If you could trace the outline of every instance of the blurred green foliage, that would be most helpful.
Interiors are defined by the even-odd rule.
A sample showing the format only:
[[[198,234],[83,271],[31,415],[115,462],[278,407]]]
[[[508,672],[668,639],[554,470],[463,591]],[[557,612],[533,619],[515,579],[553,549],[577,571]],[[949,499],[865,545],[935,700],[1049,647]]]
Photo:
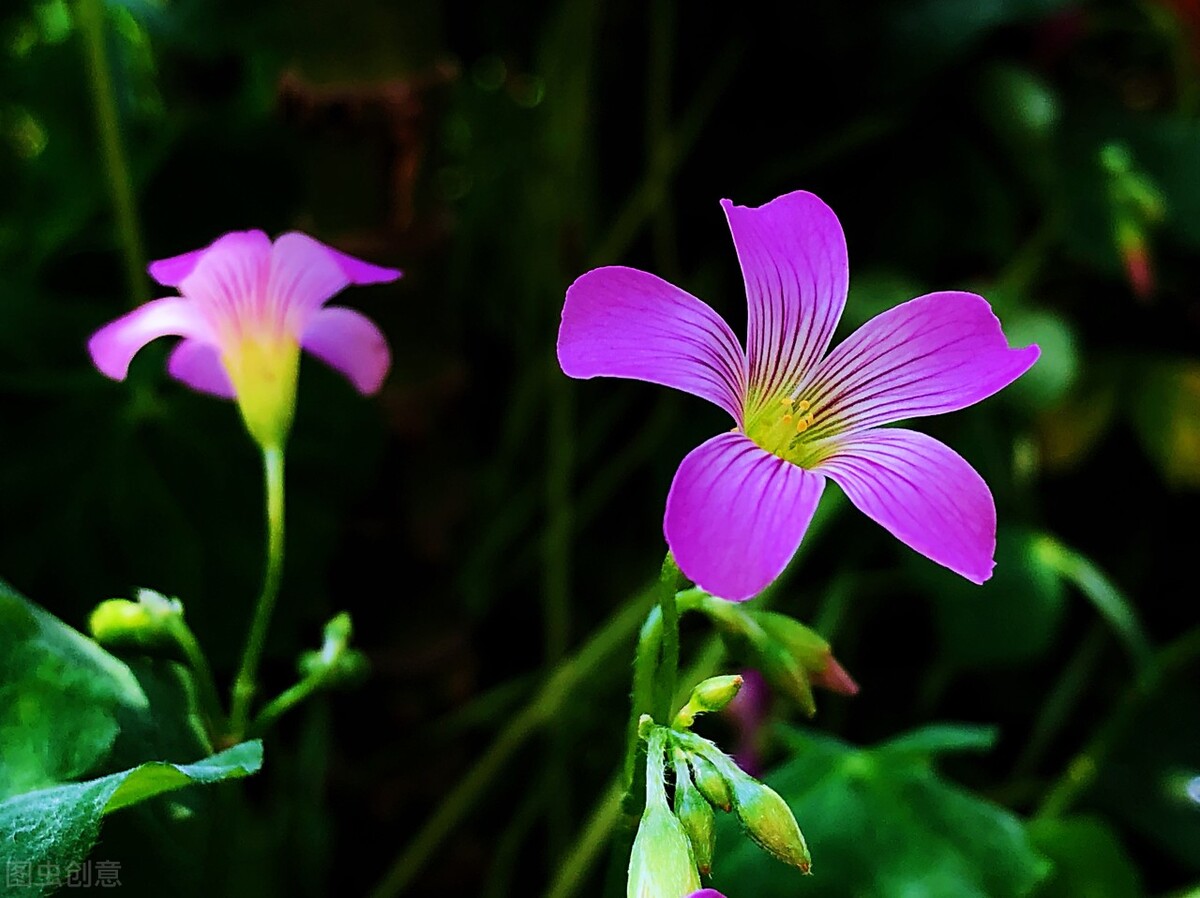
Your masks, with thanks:
[[[714,862],[732,898],[793,892],[1144,896],[1180,893],[1200,879],[1200,807],[1183,786],[1200,768],[1194,660],[1176,662],[1198,622],[1190,568],[1200,507],[1200,268],[1200,17],[1189,0],[902,0],[722,5],[541,0],[537,2],[105,0],[102,30],[142,251],[121,236],[77,0],[15,0],[0,11],[0,574],[77,628],[97,602],[147,586],[180,598],[223,683],[231,676],[260,575],[262,530],[257,461],[232,408],[165,379],[165,345],[144,351],[120,386],[91,370],[83,347],[91,330],[127,309],[149,282],[128,283],[128,260],[186,252],[233,228],[300,229],[407,274],[402,282],[354,297],[392,340],[395,370],[378,400],[364,403],[339,377],[306,360],[289,466],[289,561],[264,671],[268,695],[294,682],[294,664],[336,609],[349,609],[373,675],[361,688],[287,717],[261,777],[244,791],[187,790],[112,817],[104,831],[110,857],[155,856],[125,869],[131,894],[317,895],[367,892],[547,672],[641,587],[661,557],[662,498],[682,454],[727,424],[694,399],[617,382],[567,382],[552,359],[564,288],[593,264],[634,264],[673,280],[741,322],[742,283],[716,200],[755,205],[794,188],[813,189],[835,208],[847,232],[853,271],[843,334],[878,311],[929,289],[972,289],[989,298],[1014,342],[1038,341],[1044,354],[1032,373],[1000,397],[927,426],[979,469],[995,492],[1001,525],[995,579],[973,590],[854,515],[835,520],[772,597],[776,607],[815,625],[863,689],[854,700],[823,700],[814,733],[765,746],[815,854],[811,883],[726,838]],[[108,658],[92,678],[40,676],[80,648],[42,613],[0,596],[0,739],[13,792],[164,760],[187,764],[204,755],[188,674],[170,659]],[[551,737],[517,753],[419,871],[413,895],[539,894],[574,847],[620,758],[630,656],[612,653],[552,715]],[[996,726],[994,750],[946,757],[939,745],[896,755],[886,741],[939,718]],[[573,884],[580,895],[619,894],[624,859],[590,859]],[[689,624],[684,654],[722,663]],[[32,744],[56,746],[35,776],[21,759]],[[1061,813],[1038,807],[1082,770]],[[55,650],[32,664],[33,634]]]

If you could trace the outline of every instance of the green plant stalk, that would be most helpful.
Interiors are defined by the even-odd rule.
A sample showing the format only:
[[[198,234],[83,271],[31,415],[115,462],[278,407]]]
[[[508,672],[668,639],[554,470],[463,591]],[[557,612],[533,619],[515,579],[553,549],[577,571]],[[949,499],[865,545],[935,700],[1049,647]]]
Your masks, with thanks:
[[[622,815],[622,799],[625,789],[622,776],[615,776],[610,782],[596,804],[581,833],[558,869],[546,894],[546,898],[568,898],[575,893],[588,869],[600,852]]]
[[[634,660],[634,667],[630,714],[627,725],[626,738],[626,749],[623,766],[623,781],[626,792],[626,803],[631,805],[629,812],[636,815],[638,808],[631,803],[641,793],[636,781],[640,766],[638,762],[642,744],[637,732],[641,716],[652,711],[655,701],[655,681],[662,638],[662,611],[660,605],[655,605],[648,613],[640,629]]]
[[[563,659],[569,644],[570,620],[569,605],[573,517],[571,485],[574,460],[572,435],[575,424],[573,394],[569,384],[555,363],[550,369],[548,438],[545,488],[546,492],[547,516],[543,540],[543,614],[545,638],[544,648],[545,660],[548,670]],[[545,780],[550,834],[548,852],[551,864],[556,863],[558,855],[565,849],[564,834],[569,831],[571,816],[571,780],[569,774],[569,735],[564,728],[554,728],[547,734]]]
[[[655,720],[665,726],[669,726],[673,715],[674,696],[677,686],[680,651],[679,638],[679,611],[676,596],[682,575],[672,556],[668,551],[661,568],[658,593],[662,622],[661,662],[655,676],[655,690],[657,697],[654,713]]]
[[[259,596],[239,669],[235,679],[231,700],[231,737],[239,740],[245,732],[249,718],[250,706],[257,688],[257,673],[282,577],[284,554],[284,514],[285,510],[284,455],[281,447],[263,447],[266,501],[267,541],[266,563],[262,590]]]
[[[423,827],[401,852],[377,887],[371,893],[372,898],[390,898],[402,892],[422,869],[442,841],[467,813],[510,758],[539,726],[554,715],[568,698],[575,684],[630,636],[656,596],[655,588],[649,586],[627,603],[573,655],[563,660],[529,704],[511,718],[506,726],[424,823]]]
[[[78,19],[85,46],[93,102],[107,177],[132,305],[137,306],[149,301],[151,297],[145,275],[146,266],[131,176],[122,138],[119,115],[115,99],[112,72],[107,52],[103,0],[77,0]]]
[[[682,575],[669,551],[662,565],[656,591],[658,602],[649,612],[641,627],[635,655],[631,705],[626,734],[626,749],[623,768],[628,803],[636,802],[641,790],[635,783],[638,777],[641,740],[638,735],[638,726],[642,714],[651,714],[659,722],[669,726],[675,693],[679,658],[679,602],[675,593]],[[641,809],[632,808],[631,814]]]
[[[257,737],[269,730],[282,715],[304,701],[322,688],[328,678],[323,674],[306,677],[274,698],[257,714],[247,730],[247,737]]]
[[[206,733],[211,743],[215,743],[224,732],[226,723],[223,708],[208,661],[194,635],[181,617],[175,616],[171,626],[172,635],[183,653],[187,664],[192,673],[201,710],[204,716]]]
[[[1101,766],[1141,706],[1152,697],[1173,677],[1200,660],[1200,626],[1187,632],[1153,655],[1101,727],[1097,730],[1084,749],[1070,761],[1065,771],[1047,792],[1035,815],[1035,820],[1062,816],[1093,784]]]
[[[631,818],[627,809],[625,774],[623,769],[613,780],[596,804],[583,829],[566,855],[553,881],[546,898],[569,898],[582,887],[584,874],[611,840],[614,859],[610,875],[623,877],[634,832],[634,825],[640,813],[640,807],[636,807]],[[725,654],[723,641],[718,637],[710,635],[697,657],[680,678],[676,703],[681,704],[695,685],[716,673]],[[685,590],[677,598],[681,612],[700,610],[695,600],[702,592],[698,590]],[[644,785],[639,781],[637,785],[639,800]]]

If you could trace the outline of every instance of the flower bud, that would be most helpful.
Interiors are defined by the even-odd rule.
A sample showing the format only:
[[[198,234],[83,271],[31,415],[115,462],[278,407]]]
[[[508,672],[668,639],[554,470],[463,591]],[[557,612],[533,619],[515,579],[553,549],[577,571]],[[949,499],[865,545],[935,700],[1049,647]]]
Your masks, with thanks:
[[[160,651],[174,647],[176,642],[172,629],[176,620],[182,617],[182,604],[176,599],[170,599],[151,589],[139,589],[137,602],[124,599],[110,599],[99,604],[89,616],[89,630],[98,643],[110,647],[137,648],[146,651]]]
[[[852,695],[857,693],[859,687],[834,657],[827,641],[814,631],[789,616],[772,612],[759,611],[750,613],[767,638],[765,645],[761,646],[763,672],[773,684],[791,697],[810,717],[816,712],[811,686],[818,685],[841,694]]]
[[[728,675],[709,678],[698,684],[693,690],[686,705],[677,713],[674,725],[677,729],[690,727],[698,714],[718,711],[725,707],[737,694],[743,683],[743,678],[739,675]]]
[[[304,652],[301,656],[299,666],[301,675],[305,678],[320,678],[330,683],[343,684],[358,681],[366,674],[369,664],[365,656],[348,645],[353,629],[349,613],[341,612],[325,625],[321,650]]]
[[[810,872],[811,860],[804,837],[790,808],[781,796],[769,787],[753,779],[731,764],[730,768],[741,775],[736,778],[729,774],[735,804],[739,819],[749,835],[756,843],[780,860],[798,868],[805,873]]]
[[[713,767],[728,785],[739,820],[751,839],[778,859],[808,873],[811,867],[811,860],[804,837],[788,805],[778,793],[744,773],[732,760],[709,741],[689,732],[675,733],[678,742],[689,752],[689,760],[703,758]]]
[[[702,756],[689,752],[688,759],[693,772],[694,783],[697,788],[712,806],[726,812],[730,811],[733,806],[733,799],[728,785],[714,766]]]
[[[646,804],[632,848],[628,872],[627,898],[680,898],[698,890],[701,885],[688,837],[682,825],[668,807],[663,780],[667,730],[658,726],[650,734],[648,742],[646,776]]]
[[[685,754],[676,748],[673,753],[673,764],[675,772],[674,811],[688,836],[699,873],[706,876],[710,874],[715,850],[715,815],[712,807],[694,785]]]

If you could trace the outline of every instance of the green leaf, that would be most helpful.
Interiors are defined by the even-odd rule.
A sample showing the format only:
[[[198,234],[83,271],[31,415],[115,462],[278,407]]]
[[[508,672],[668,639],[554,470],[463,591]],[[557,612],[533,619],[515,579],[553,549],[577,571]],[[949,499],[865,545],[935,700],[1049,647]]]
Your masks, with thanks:
[[[1041,534],[1033,545],[1033,551],[1047,566],[1080,590],[1105,620],[1124,645],[1137,668],[1144,669],[1151,657],[1151,648],[1135,607],[1128,597],[1089,559],[1059,542],[1048,534]]]
[[[727,853],[719,851],[714,866],[714,887],[729,893],[771,898],[812,895],[824,898],[890,898],[897,895],[920,895],[924,898],[1010,898],[1028,894],[1049,868],[1028,837],[1019,818],[941,778],[930,764],[930,755],[947,750],[980,749],[992,735],[987,729],[943,725],[918,731],[872,749],[859,749],[828,737],[791,729],[785,738],[796,756],[765,779],[787,800],[805,834],[812,854],[814,877],[802,877],[784,868],[762,863],[760,853],[745,840],[737,837],[727,819],[722,818],[717,844],[736,847]]]
[[[993,726],[942,723],[929,725],[906,733],[878,746],[873,750],[878,754],[921,756],[925,757],[954,752],[979,752],[993,749],[998,737],[998,729]]]
[[[190,784],[207,784],[245,777],[258,771],[262,763],[262,744],[258,740],[241,744],[194,764],[180,765],[154,762],[87,782],[62,785],[13,797],[0,804],[0,831],[10,836],[0,842],[0,865],[7,869],[38,869],[42,864],[61,871],[82,862],[96,841],[104,815]],[[29,895],[43,894],[43,888],[31,886]]]
[[[106,756],[118,732],[117,716],[122,712],[147,709],[148,699],[128,666],[99,647],[94,642],[20,596],[0,580],[0,745],[4,746],[0,767],[0,799],[81,776],[91,770]]]
[[[1066,819],[1046,819],[1033,821],[1027,829],[1038,848],[1054,862],[1054,869],[1035,894],[1038,898],[1142,898],[1144,891],[1134,864],[1110,827],[1098,819],[1087,817],[1074,817]]]

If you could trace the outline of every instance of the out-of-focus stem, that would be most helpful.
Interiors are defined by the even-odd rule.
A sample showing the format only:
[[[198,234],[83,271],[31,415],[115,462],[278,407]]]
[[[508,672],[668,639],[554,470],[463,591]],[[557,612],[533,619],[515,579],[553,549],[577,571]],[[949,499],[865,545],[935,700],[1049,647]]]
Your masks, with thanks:
[[[1138,710],[1173,677],[1200,660],[1200,626],[1189,631],[1153,655],[1104,723],[1096,732],[1083,750],[1070,761],[1065,771],[1047,793],[1036,813],[1036,818],[1050,818],[1062,815],[1092,786],[1101,767]]]
[[[614,616],[575,654],[564,659],[531,702],[511,718],[499,735],[445,797],[417,834],[396,859],[384,878],[371,894],[373,898],[390,898],[402,892],[420,871],[446,836],[473,805],[509,759],[537,728],[556,713],[569,696],[574,685],[629,637],[656,596],[654,588],[648,586]]]
[[[172,625],[173,636],[182,651],[193,676],[200,708],[205,718],[206,732],[211,742],[216,740],[223,732],[226,723],[220,699],[208,661],[193,633],[181,617],[176,617]]]
[[[119,116],[114,94],[113,79],[107,52],[103,0],[77,0],[79,26],[84,40],[90,77],[90,86],[108,182],[132,305],[140,305],[151,298],[145,275],[145,259],[129,167],[122,139]]]
[[[581,833],[560,866],[546,894],[546,898],[568,898],[576,892],[587,870],[602,850],[621,815],[622,797],[624,790],[621,777],[614,777],[595,806]]]

